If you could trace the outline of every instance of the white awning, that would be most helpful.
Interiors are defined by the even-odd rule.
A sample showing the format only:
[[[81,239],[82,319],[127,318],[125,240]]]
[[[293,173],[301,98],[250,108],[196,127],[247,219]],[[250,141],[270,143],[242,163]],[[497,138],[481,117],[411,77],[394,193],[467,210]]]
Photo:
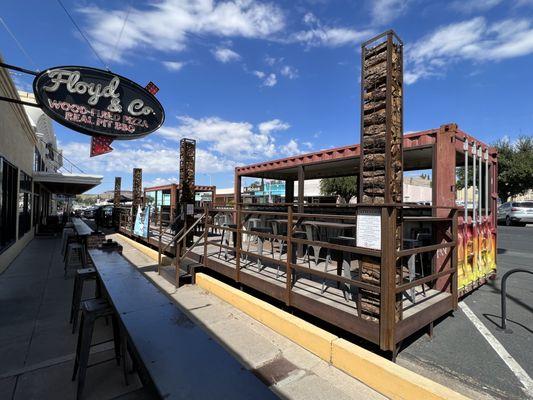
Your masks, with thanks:
[[[48,189],[51,193],[66,195],[75,195],[83,193],[93,188],[101,183],[103,177],[98,175],[76,174],[63,173],[45,172],[40,171],[38,172],[34,172],[33,177],[35,183],[40,183]]]

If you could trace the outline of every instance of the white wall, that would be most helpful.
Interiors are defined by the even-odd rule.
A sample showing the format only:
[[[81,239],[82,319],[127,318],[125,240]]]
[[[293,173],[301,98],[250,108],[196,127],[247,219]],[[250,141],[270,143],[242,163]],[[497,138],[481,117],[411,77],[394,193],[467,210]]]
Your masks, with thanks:
[[[30,123],[24,110],[23,106],[3,101],[0,101],[0,155],[9,162],[22,171],[31,176],[33,175],[33,169],[34,151],[37,140]],[[9,264],[20,252],[29,241],[33,238],[34,232],[33,227],[29,232],[3,252],[0,255],[0,274]],[[18,99],[18,93],[6,69],[0,68],[0,95],[5,97]],[[17,219],[16,238],[18,238],[18,217]]]

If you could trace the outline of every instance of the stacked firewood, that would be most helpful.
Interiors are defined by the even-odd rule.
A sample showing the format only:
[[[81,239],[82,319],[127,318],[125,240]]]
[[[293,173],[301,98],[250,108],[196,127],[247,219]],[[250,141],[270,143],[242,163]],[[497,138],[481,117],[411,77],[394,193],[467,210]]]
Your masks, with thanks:
[[[391,41],[387,40],[372,47],[366,47],[363,52],[362,103],[362,156],[361,177],[362,195],[361,202],[370,204],[397,203],[402,202],[402,177],[403,173],[402,154],[402,140],[403,136],[402,115],[403,100],[402,83],[403,79],[402,62],[402,46]],[[377,321],[380,315],[380,294],[361,289],[361,316],[366,319]],[[361,261],[362,281],[379,286],[381,281],[381,265],[379,257],[364,257]],[[400,297],[396,302],[396,321],[400,314]],[[396,277],[399,282],[400,272],[399,266],[396,270]],[[400,236],[397,230],[398,244]]]

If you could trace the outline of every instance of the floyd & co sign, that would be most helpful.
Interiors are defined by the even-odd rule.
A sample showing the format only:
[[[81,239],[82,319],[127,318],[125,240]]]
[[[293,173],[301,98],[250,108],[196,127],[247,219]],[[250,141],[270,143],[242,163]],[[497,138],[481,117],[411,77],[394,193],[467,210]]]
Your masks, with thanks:
[[[163,107],[153,94],[154,90],[147,90],[131,80],[110,72],[89,67],[71,66],[63,66],[46,70],[37,75],[33,83],[34,94],[43,111],[52,119],[69,128],[94,137],[104,137],[109,144],[112,140],[126,140],[142,137],[158,129],[163,123],[165,117]]]

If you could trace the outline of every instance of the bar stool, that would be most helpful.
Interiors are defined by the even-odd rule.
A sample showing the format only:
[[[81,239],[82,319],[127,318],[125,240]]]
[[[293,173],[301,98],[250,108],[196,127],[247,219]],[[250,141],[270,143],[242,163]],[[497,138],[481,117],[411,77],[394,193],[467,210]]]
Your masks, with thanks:
[[[304,257],[307,256],[307,260],[309,269],[311,269],[311,261],[310,250],[313,250],[313,255],[315,267],[318,267],[320,260],[324,260],[325,264],[324,269],[326,272],[330,259],[330,250],[326,249],[326,258],[320,258],[320,254],[322,250],[322,246],[318,245],[308,245]],[[320,241],[320,229],[315,225],[311,223],[305,225],[306,239],[312,242]]]
[[[272,258],[274,258],[274,251],[272,243],[272,239],[263,237],[256,234],[258,243],[257,253],[261,256],[263,253],[264,243],[265,239],[271,243],[271,248]],[[256,227],[250,229],[250,232],[265,233],[272,234],[273,232],[272,227]],[[259,273],[262,270],[263,266],[259,257],[258,256],[257,263],[257,267]],[[250,240],[247,247],[247,253],[250,249]],[[246,261],[248,258],[246,256]]]
[[[81,399],[82,394],[85,382],[87,368],[109,361],[116,360],[118,366],[124,351],[121,345],[121,340],[120,327],[118,323],[118,319],[113,309],[106,299],[90,299],[82,302],[81,307],[81,318],[76,351],[72,380],[73,382],[78,376],[77,395],[77,399]],[[95,323],[97,319],[111,316],[113,329],[113,339],[98,343],[92,345],[92,337]],[[105,343],[114,341],[114,350],[115,354],[114,358],[97,362],[93,364],[88,364],[91,347]]]
[[[229,246],[230,242],[230,237],[232,238],[233,246],[236,247],[237,243],[236,237],[238,233],[223,229],[220,244],[225,246]],[[237,224],[232,224],[226,223],[222,226],[233,229],[237,229]],[[224,247],[224,255],[226,261],[228,258],[228,249]],[[219,258],[222,251],[222,247],[221,246],[219,247],[218,258]]]
[[[332,250],[333,256],[337,264],[337,275],[343,276],[344,278],[353,279],[352,274],[352,262],[357,263],[357,271],[360,272],[359,260],[358,260],[357,255],[351,252],[342,250]],[[337,280],[337,285],[338,289],[342,285],[343,296],[346,301],[350,300],[354,300],[358,298],[359,292],[358,288],[347,283],[340,284]],[[329,243],[345,246],[356,246],[356,239],[352,237],[338,236],[329,239]],[[322,284],[321,293],[324,293],[326,284],[326,279],[323,279]],[[327,265],[323,271],[327,273]],[[357,280],[360,280],[359,275]],[[350,295],[348,296],[347,291]]]
[[[251,228],[256,228],[260,226],[261,222],[261,218],[249,218],[246,222],[246,230],[249,232],[253,229]],[[257,235],[252,235],[251,233],[248,233],[248,244],[253,239],[255,244],[257,241]]]
[[[97,279],[97,274],[95,268],[90,267],[90,268],[77,269],[76,274],[74,281],[70,317],[70,322],[72,325],[72,333],[74,334],[77,328],[80,306],[82,299],[83,289],[85,281],[95,281],[96,285],[95,290],[95,298],[100,298],[100,287],[99,283]]]
[[[273,234],[277,236],[280,235],[285,235],[286,233],[279,222],[275,220],[271,220]],[[272,244],[277,243],[279,247],[279,259],[281,260],[283,252],[284,247],[286,247],[286,243],[285,240],[281,239],[272,239]]]
[[[66,227],[65,227],[62,232],[61,250],[61,254],[64,255],[67,247],[68,239],[69,237],[73,237],[76,235],[75,230],[74,228]]]
[[[84,268],[87,264],[87,261],[85,247],[82,243],[76,242],[72,242],[67,245],[67,249],[65,255],[64,273],[64,277],[66,277],[69,267],[73,265],[80,265]],[[76,260],[80,263],[75,264]]]

